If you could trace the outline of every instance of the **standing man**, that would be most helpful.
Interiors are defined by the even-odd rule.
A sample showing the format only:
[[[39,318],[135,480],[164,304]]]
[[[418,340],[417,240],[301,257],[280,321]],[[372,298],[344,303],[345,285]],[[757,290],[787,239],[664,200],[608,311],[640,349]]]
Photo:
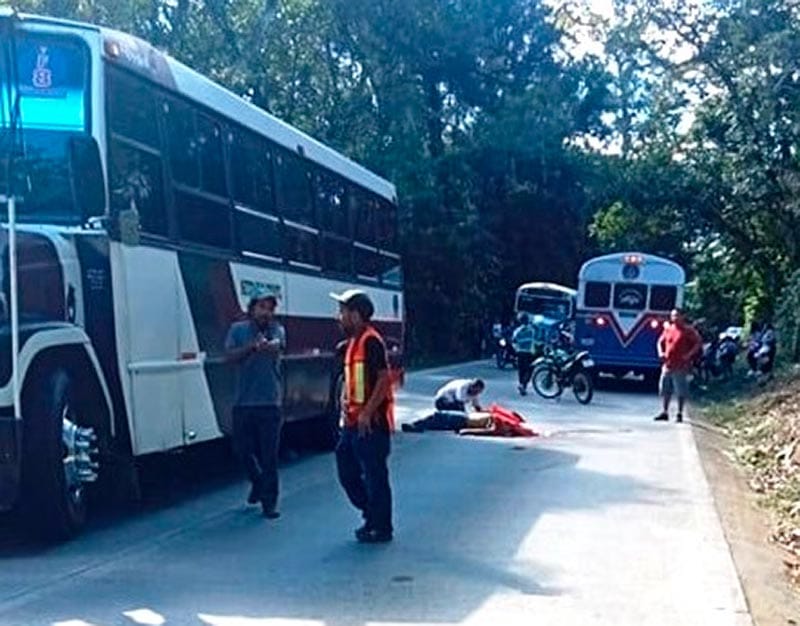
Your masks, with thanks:
[[[363,543],[387,543],[393,539],[392,512],[392,498],[387,460],[390,453],[390,437],[393,430],[393,396],[386,349],[382,337],[370,323],[375,308],[366,293],[355,288],[340,294],[330,294],[340,305],[340,322],[348,338],[344,367],[345,382],[342,397],[342,414],[344,425],[336,451],[336,458],[339,480],[352,504],[363,513],[364,524],[355,531],[356,540]]]
[[[528,314],[523,313],[519,316],[521,325],[515,330],[512,336],[512,345],[517,356],[519,392],[523,396],[527,394],[527,387],[530,382],[533,371],[533,364],[535,359],[536,345],[536,330]]]
[[[280,357],[286,345],[286,335],[283,326],[273,319],[278,300],[273,294],[252,297],[248,305],[247,319],[233,324],[229,330],[225,345],[228,360],[237,365],[237,392],[233,413],[233,435],[235,448],[241,458],[252,487],[246,502],[250,504],[261,504],[263,515],[269,519],[277,519],[280,515],[277,509],[279,487],[278,470],[278,455],[282,422],[281,408],[282,400],[282,379],[280,365]]]
[[[655,421],[668,421],[671,399],[674,394],[678,396],[678,405],[677,422],[682,422],[685,404],[689,394],[689,377],[695,360],[702,350],[702,339],[697,331],[691,325],[687,323],[683,314],[680,310],[676,309],[670,313],[670,321],[663,331],[657,343],[658,355],[662,362],[662,370],[659,387],[659,391],[663,401],[663,411],[655,417]]]

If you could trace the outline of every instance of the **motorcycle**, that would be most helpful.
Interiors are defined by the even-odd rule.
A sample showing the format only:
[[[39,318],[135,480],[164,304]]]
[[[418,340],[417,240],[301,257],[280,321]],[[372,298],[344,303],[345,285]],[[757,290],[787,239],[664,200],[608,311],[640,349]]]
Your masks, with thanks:
[[[546,399],[554,399],[561,396],[565,388],[571,387],[578,402],[585,405],[591,402],[593,395],[593,382],[594,362],[587,351],[580,351],[571,353],[561,349],[547,348],[544,356],[540,357],[534,364],[532,379],[533,388],[540,396]]]
[[[517,363],[516,353],[509,337],[504,335],[497,339],[495,350],[495,358],[498,369],[504,370],[508,365],[516,369]]]

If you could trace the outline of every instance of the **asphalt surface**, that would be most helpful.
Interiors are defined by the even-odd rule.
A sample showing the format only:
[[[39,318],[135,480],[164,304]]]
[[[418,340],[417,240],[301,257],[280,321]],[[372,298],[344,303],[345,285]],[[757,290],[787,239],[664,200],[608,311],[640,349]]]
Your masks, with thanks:
[[[399,420],[410,420],[427,411],[433,391],[451,376],[480,375],[488,381],[487,398],[523,412],[542,437],[531,439],[475,439],[447,433],[397,434],[390,463],[396,509],[396,539],[391,545],[357,545],[351,533],[360,521],[336,483],[333,456],[310,453],[282,467],[282,519],[269,522],[243,503],[247,486],[227,469],[197,486],[167,490],[157,505],[136,513],[107,515],[77,540],[58,546],[43,546],[7,536],[0,543],[0,625],[103,626],[117,624],[244,626],[322,626],[412,624],[679,625],[748,625],[751,621],[694,444],[691,426],[650,422],[657,406],[653,396],[632,390],[600,391],[591,406],[579,406],[570,395],[557,402],[515,395],[514,374],[480,363],[413,374],[399,397]]]

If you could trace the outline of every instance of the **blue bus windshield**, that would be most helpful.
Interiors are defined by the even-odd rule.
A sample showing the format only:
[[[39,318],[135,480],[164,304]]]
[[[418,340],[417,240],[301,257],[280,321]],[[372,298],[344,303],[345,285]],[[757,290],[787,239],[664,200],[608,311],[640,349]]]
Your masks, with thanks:
[[[88,132],[88,84],[89,56],[87,46],[75,38],[17,32],[12,40],[3,42],[0,57],[0,172],[3,192],[7,190],[10,182],[16,196],[22,199],[18,207],[20,221],[73,223],[78,217],[74,208],[69,171],[70,137]],[[9,161],[11,161],[12,181],[7,180]]]

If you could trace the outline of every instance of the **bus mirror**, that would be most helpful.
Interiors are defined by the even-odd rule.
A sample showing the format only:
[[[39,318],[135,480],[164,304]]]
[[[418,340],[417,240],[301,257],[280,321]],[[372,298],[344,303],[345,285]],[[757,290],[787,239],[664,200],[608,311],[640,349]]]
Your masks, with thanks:
[[[84,223],[91,218],[102,216],[105,212],[105,186],[102,166],[98,144],[94,138],[87,136],[75,136],[70,139],[69,148],[69,162],[73,193],[76,207],[80,210]]]

